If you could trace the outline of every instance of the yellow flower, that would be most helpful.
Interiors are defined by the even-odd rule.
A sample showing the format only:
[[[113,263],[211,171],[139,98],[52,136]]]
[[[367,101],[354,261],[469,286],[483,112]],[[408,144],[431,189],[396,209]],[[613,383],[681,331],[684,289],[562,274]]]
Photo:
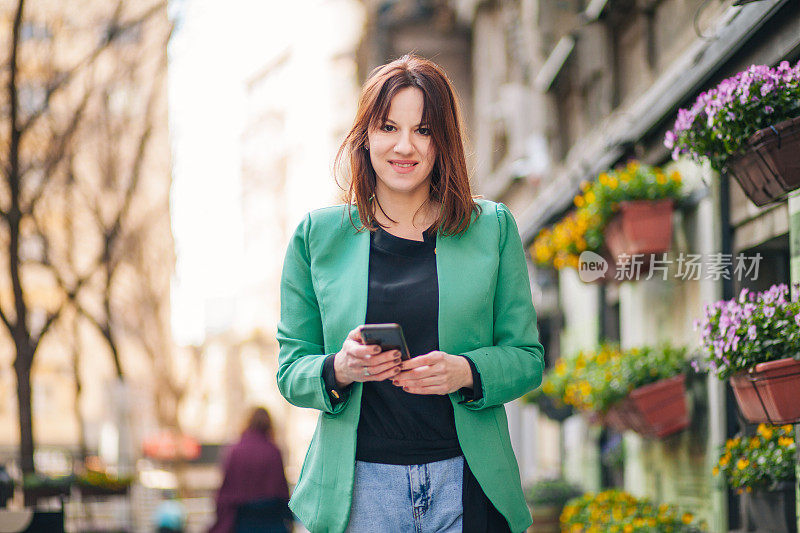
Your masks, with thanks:
[[[752,491],[752,487],[748,486],[745,489],[745,490],[747,493],[751,493]]]
[[[618,183],[619,183],[617,179],[612,177],[609,180],[608,186],[613,190],[614,190],[618,187]]]
[[[630,524],[626,524],[623,529],[624,533],[632,533],[634,529],[632,525]]]
[[[754,449],[759,447],[760,443],[760,442],[759,438],[754,436],[750,440],[748,447],[750,449]]]
[[[793,440],[793,439],[789,437],[788,437],[783,436],[779,437],[778,442],[779,446],[783,447],[787,447],[792,445],[794,441]]]
[[[746,458],[742,458],[738,460],[737,465],[736,465],[739,470],[743,470],[749,466],[749,460],[745,459]]]
[[[674,171],[670,173],[670,179],[674,181],[679,184],[681,183],[682,179],[681,175],[678,171]]]
[[[793,428],[794,427],[790,424],[789,424],[782,426],[782,428],[781,428],[786,435],[788,435],[792,432]]]
[[[608,174],[604,172],[599,175],[598,180],[599,181],[601,185],[605,186],[608,184],[609,176]]]
[[[719,461],[719,466],[724,467],[728,465],[730,461],[730,455],[726,453],[726,454],[721,457]]]
[[[584,206],[585,202],[584,197],[578,195],[574,197],[574,205],[579,208]]]
[[[595,197],[594,192],[590,190],[584,195],[584,199],[585,199],[587,205],[595,202]]]
[[[589,181],[585,180],[583,180],[580,185],[580,187],[581,191],[586,192],[584,191],[588,190],[591,185],[591,184]]]
[[[719,474],[719,467],[715,466],[714,468],[713,466],[712,473],[715,477],[716,476]]]
[[[681,520],[684,524],[689,524],[693,521],[694,517],[692,514],[687,512],[682,515]]]
[[[760,424],[758,427],[757,432],[766,440],[768,440],[772,438],[773,434],[773,429],[764,424]]]

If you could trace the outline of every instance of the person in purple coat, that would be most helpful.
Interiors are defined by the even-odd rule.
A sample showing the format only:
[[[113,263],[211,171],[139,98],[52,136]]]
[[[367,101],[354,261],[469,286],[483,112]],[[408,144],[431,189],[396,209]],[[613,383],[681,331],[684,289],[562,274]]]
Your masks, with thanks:
[[[291,530],[292,515],[288,508],[289,491],[284,472],[282,456],[273,439],[273,428],[269,414],[265,408],[259,407],[253,409],[246,427],[239,441],[228,450],[223,461],[223,480],[216,498],[216,521],[208,533],[284,533]]]

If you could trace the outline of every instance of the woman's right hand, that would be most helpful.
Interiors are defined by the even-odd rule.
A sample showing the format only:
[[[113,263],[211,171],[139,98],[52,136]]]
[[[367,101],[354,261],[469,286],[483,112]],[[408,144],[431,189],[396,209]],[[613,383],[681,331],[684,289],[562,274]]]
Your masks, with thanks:
[[[381,352],[378,345],[365,345],[360,334],[359,328],[354,328],[348,335],[341,349],[334,357],[334,365],[335,377],[338,387],[344,387],[354,382],[380,381],[396,376],[400,371],[400,351],[394,350]]]

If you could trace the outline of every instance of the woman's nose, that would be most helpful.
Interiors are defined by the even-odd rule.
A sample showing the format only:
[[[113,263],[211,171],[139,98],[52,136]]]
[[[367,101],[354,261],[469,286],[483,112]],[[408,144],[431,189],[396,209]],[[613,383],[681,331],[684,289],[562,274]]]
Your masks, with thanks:
[[[408,133],[400,133],[399,137],[396,144],[395,143],[394,151],[398,153],[408,153],[413,150],[411,142]]]

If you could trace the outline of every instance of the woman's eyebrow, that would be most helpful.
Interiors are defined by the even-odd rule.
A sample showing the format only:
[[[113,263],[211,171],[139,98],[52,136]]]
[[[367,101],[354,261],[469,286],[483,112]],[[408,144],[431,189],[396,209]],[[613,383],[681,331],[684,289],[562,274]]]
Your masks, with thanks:
[[[397,124],[396,122],[391,119],[387,117],[385,120],[386,123],[391,123],[395,125]],[[426,123],[424,122],[422,122],[418,124],[413,127],[428,127]]]

